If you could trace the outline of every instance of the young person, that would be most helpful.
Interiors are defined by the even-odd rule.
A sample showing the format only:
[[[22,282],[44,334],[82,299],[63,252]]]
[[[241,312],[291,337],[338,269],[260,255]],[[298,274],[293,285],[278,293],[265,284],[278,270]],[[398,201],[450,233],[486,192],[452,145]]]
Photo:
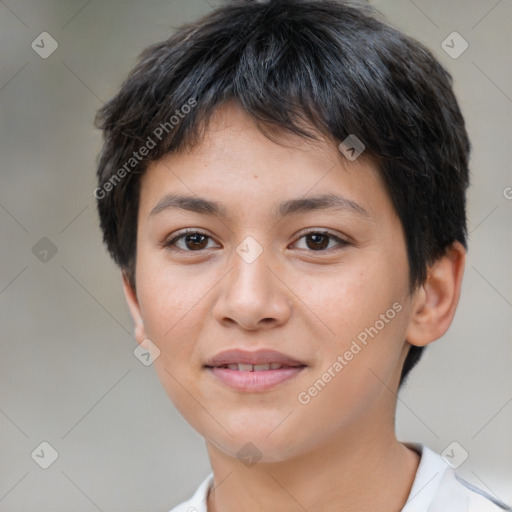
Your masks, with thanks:
[[[189,501],[174,508],[174,512],[293,511],[470,512],[511,510],[460,478],[439,456],[420,443],[401,443],[396,438],[394,424],[397,393],[425,346],[444,335],[453,318],[459,297],[466,252],[465,194],[468,184],[469,141],[448,73],[422,45],[385,24],[365,2],[317,0],[232,1],[145,51],[116,96],[98,112],[97,124],[104,132],[104,145],[99,160],[96,195],[105,244],[122,271],[124,291],[134,320],[136,341],[151,353],[162,386],[185,419],[204,437],[213,471]]]

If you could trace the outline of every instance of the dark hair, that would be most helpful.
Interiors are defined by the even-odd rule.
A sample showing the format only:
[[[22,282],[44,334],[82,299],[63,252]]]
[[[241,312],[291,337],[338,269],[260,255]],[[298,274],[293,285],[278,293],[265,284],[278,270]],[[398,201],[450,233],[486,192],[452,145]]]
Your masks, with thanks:
[[[423,45],[385,24],[366,2],[325,0],[235,0],[227,3],[196,22],[184,26],[167,40],[147,48],[115,97],[97,112],[96,126],[104,131],[104,143],[98,162],[98,187],[95,191],[103,237],[110,253],[135,290],[136,236],[140,177],[150,163],[170,152],[193,146],[204,131],[214,110],[225,101],[234,100],[257,121],[261,130],[281,129],[311,139],[319,132],[339,142],[353,133],[365,146],[365,154],[375,161],[403,227],[407,246],[411,291],[426,280],[428,265],[443,255],[455,240],[466,246],[465,192],[469,183],[468,162],[470,146],[463,119],[453,92],[451,76]],[[422,347],[411,346],[402,370],[400,385],[421,356]]]

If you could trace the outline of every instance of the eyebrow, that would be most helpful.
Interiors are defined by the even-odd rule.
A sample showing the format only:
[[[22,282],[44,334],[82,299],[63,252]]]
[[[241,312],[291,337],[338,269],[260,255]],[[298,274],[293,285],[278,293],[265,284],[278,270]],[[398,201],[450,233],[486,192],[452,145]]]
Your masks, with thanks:
[[[321,210],[330,210],[354,213],[362,217],[371,219],[370,214],[359,204],[347,198],[332,194],[326,194],[317,196],[304,198],[291,199],[274,206],[272,213],[275,216],[283,217],[295,214],[304,213]],[[199,197],[168,194],[161,199],[151,211],[149,216],[152,217],[166,210],[174,208],[182,209],[196,213],[226,218],[228,213],[227,209],[218,202]]]

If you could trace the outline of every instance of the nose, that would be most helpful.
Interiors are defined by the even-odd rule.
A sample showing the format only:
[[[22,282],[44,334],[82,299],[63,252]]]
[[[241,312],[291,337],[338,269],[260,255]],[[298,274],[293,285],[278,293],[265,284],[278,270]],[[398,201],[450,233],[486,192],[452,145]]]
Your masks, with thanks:
[[[213,310],[214,317],[222,324],[227,327],[237,325],[242,329],[251,331],[272,328],[286,323],[291,313],[291,306],[290,293],[279,277],[279,271],[274,269],[265,251],[254,261],[249,263],[234,252],[231,264],[231,270],[221,282],[221,290]]]

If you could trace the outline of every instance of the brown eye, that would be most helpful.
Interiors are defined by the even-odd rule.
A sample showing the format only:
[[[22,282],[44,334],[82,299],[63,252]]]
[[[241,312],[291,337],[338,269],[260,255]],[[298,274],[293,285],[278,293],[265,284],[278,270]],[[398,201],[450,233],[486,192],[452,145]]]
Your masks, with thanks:
[[[310,234],[305,237],[307,241],[306,244],[309,249],[316,250],[321,250],[326,248],[329,244],[329,236],[322,234]]]
[[[194,234],[190,235],[186,235],[184,238],[186,247],[191,250],[195,250],[204,249],[207,245],[207,241],[208,237],[204,235],[200,234]]]
[[[210,236],[200,232],[192,231],[180,234],[173,238],[168,242],[163,245],[173,250],[180,250],[186,252],[197,252],[209,248],[208,243],[212,240]]]
[[[350,245],[348,241],[344,240],[329,232],[319,231],[311,231],[301,236],[295,245],[302,249],[319,252],[327,252],[331,250],[341,249],[346,246]],[[306,242],[301,244],[302,240]]]

